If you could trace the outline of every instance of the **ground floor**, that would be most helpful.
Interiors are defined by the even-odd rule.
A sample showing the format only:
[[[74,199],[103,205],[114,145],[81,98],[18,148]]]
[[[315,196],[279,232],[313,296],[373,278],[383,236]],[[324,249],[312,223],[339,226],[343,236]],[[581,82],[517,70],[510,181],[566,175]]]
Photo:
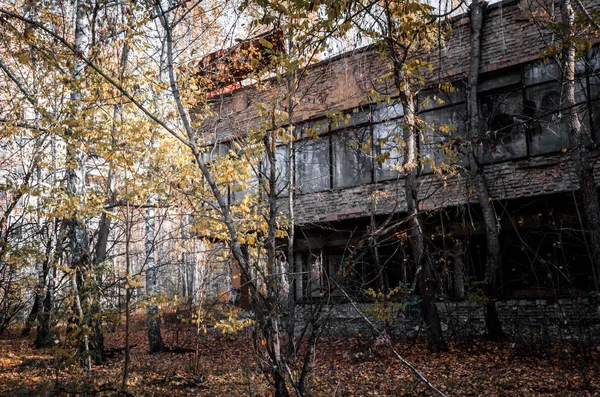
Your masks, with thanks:
[[[587,239],[580,200],[573,192],[495,202],[494,205],[500,228],[501,264],[494,293],[498,299],[534,299],[581,298],[594,290],[589,244],[598,244]],[[296,299],[309,299],[335,289],[332,284],[345,288],[348,293],[360,300],[371,300],[374,293],[397,290],[399,297],[404,292],[411,291],[416,269],[412,259],[408,221],[403,213],[358,218],[332,222],[297,225],[294,264],[294,287]],[[439,283],[438,296],[446,300],[476,300],[481,293],[481,286],[484,276],[487,251],[485,228],[477,203],[438,209],[422,213],[427,251]]]

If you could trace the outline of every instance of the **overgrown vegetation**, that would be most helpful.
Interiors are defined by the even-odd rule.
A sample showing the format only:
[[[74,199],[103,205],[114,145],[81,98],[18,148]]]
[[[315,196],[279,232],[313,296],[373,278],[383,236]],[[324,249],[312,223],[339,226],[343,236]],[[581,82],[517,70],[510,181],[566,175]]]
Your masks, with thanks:
[[[438,395],[574,395],[597,391],[598,368],[597,323],[589,308],[597,307],[600,267],[600,204],[594,172],[596,160],[592,90],[598,90],[598,59],[590,56],[599,31],[598,13],[583,4],[560,0],[559,15],[542,3],[530,4],[542,40],[553,38],[539,58],[557,68],[552,76],[563,89],[557,97],[546,95],[539,114],[534,101],[520,99],[523,106],[512,115],[507,109],[518,101],[499,86],[484,89],[479,81],[486,2],[434,6],[420,1],[233,1],[5,1],[0,7],[0,334],[4,334],[0,378],[1,393],[13,395],[72,393],[254,395],[273,394],[278,397],[333,394]],[[507,207],[527,205],[494,196],[490,175],[484,171],[499,148],[511,152],[519,134],[530,140],[542,130],[564,138],[569,144],[559,148],[574,177],[560,211],[540,212],[535,221],[519,219]],[[470,62],[459,81],[449,81],[427,56],[448,46],[451,16],[462,4],[469,13]],[[503,307],[496,300],[516,278],[535,279],[535,293],[555,301],[552,320],[534,322],[520,330],[527,304]],[[323,62],[336,42],[370,44],[368,55],[377,60],[378,70],[354,70],[351,78],[320,93],[324,77],[347,72],[345,65]],[[363,202],[313,221],[302,214],[325,193],[363,185],[371,184]],[[464,114],[432,119],[421,111],[462,95]],[[340,338],[335,310],[341,306],[368,331],[343,330],[352,337]],[[509,268],[514,241],[530,262]],[[444,196],[450,182],[464,185],[464,200]],[[536,240],[537,233],[551,236],[554,254],[541,257],[549,240]],[[517,87],[526,77],[521,64],[519,68]],[[407,320],[401,332],[394,328],[398,320]],[[482,332],[499,344],[479,339]],[[349,219],[357,222],[350,228],[341,224]],[[436,191],[424,191],[425,179]],[[526,156],[533,143],[523,143]]]

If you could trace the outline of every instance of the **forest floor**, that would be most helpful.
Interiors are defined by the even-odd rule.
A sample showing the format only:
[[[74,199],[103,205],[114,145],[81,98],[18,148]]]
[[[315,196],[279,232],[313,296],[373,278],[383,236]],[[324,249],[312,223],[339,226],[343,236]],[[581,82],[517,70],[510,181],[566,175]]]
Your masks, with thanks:
[[[431,354],[423,342],[393,340],[394,346],[434,384],[450,396],[585,396],[600,395],[600,346],[593,347],[585,360],[568,346],[546,346],[543,350],[519,347],[510,342],[495,343],[474,339],[467,344],[453,346],[447,353]],[[225,335],[215,330],[200,333],[198,370],[194,370],[194,353],[166,353],[152,354],[147,353],[146,333],[140,321],[131,334],[131,343],[137,345],[132,349],[128,394],[138,396],[269,396],[268,384],[258,366],[249,332],[241,331],[234,335]],[[124,355],[118,351],[104,365],[94,366],[91,373],[86,372],[60,347],[38,350],[33,347],[33,337],[21,337],[16,329],[0,337],[0,396],[60,396],[119,395]],[[358,335],[351,338],[330,336],[321,338],[312,363],[313,369],[309,382],[310,396],[422,396],[431,394],[386,346],[377,346],[373,339]],[[192,347],[197,334],[191,325],[167,325],[162,328],[166,345]],[[117,331],[105,333],[107,349],[124,347],[124,333],[122,325]],[[585,377],[595,392],[585,388]]]

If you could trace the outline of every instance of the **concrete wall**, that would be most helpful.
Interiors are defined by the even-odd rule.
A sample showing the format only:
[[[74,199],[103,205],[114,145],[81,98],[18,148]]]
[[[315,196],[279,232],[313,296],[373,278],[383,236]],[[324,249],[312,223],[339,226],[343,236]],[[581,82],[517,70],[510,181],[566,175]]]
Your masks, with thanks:
[[[600,340],[600,305],[596,302],[591,302],[587,297],[578,299],[559,299],[551,301],[545,299],[529,300],[509,300],[496,303],[504,332],[517,340],[547,340],[552,341],[591,338],[595,341]],[[484,308],[477,303],[465,301],[463,302],[438,302],[437,307],[440,314],[443,329],[447,335],[463,339],[485,334]],[[375,313],[379,304],[370,304],[360,303],[356,306],[376,325],[379,331],[385,331],[392,336],[409,336],[426,335],[417,305],[392,304],[389,312],[392,321],[386,325]],[[373,330],[350,303],[327,306],[323,318],[327,332],[355,336],[359,334],[376,335]],[[305,317],[309,314],[308,310],[299,307],[298,312]]]

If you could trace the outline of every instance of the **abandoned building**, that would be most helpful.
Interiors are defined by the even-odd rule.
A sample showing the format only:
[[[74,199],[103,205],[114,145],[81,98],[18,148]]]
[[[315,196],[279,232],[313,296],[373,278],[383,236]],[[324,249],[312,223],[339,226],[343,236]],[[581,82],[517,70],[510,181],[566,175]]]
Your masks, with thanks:
[[[403,218],[406,208],[401,145],[393,138],[403,122],[403,107],[395,101],[392,81],[382,78],[390,69],[390,61],[373,45],[321,61],[307,68],[296,92],[292,121],[301,138],[294,143],[295,172],[290,176],[286,144],[277,147],[282,211],[286,212],[287,182],[294,181],[295,271],[298,275],[293,286],[297,300],[308,298],[323,288],[324,277],[335,274],[349,260],[353,261],[353,281],[347,288],[358,294],[368,289],[410,284],[415,270],[406,264],[410,254],[405,241]],[[499,221],[502,253],[497,295],[506,299],[552,299],[582,297],[594,289],[591,264],[586,245],[600,243],[586,240],[581,219],[577,177],[573,173],[569,136],[565,123],[562,81],[560,64],[544,56],[546,48],[560,38],[535,18],[538,4],[529,0],[507,0],[487,6],[484,17],[478,90],[481,132],[474,144]],[[486,250],[486,239],[478,202],[470,183],[461,143],[465,141],[466,115],[465,82],[469,66],[471,35],[469,15],[453,17],[445,40],[434,50],[420,56],[432,65],[418,94],[418,114],[423,123],[418,145],[421,161],[417,169],[420,201],[431,255],[444,287],[441,295],[450,300],[465,298],[482,279]],[[210,99],[218,115],[202,124],[214,148],[225,151],[229,142],[245,135],[261,119],[256,104],[270,103],[286,97],[286,82],[273,77],[260,87],[250,85],[222,91]],[[600,49],[591,45],[586,57],[577,60],[577,116],[600,144]],[[398,222],[378,246],[380,269],[374,265],[373,253],[364,242],[370,228],[383,222]],[[230,190],[230,202],[240,199],[242,193]]]

